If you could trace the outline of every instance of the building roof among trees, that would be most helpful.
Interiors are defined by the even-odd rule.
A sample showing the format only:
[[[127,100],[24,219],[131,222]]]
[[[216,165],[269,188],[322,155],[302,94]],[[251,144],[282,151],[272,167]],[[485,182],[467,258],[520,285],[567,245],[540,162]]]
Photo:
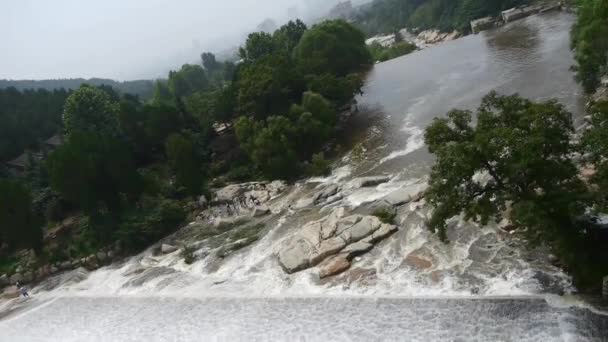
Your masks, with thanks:
[[[59,134],[58,134],[56,135],[55,135],[45,141],[45,144],[54,147],[58,147],[63,144],[63,136]]]

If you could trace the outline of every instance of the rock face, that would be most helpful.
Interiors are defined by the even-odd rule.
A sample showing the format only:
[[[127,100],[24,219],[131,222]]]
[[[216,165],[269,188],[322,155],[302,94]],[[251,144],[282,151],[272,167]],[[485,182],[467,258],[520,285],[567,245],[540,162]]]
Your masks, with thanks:
[[[10,284],[10,281],[7,275],[5,274],[4,274],[0,276],[0,287],[2,287],[6,286]]]
[[[395,206],[399,206],[411,202],[419,201],[424,195],[424,193],[429,186],[425,183],[415,184],[411,186],[396,190],[385,197],[384,200]]]
[[[339,255],[332,258],[325,263],[320,267],[319,276],[322,279],[334,275],[338,274],[346,270],[351,267],[351,263],[344,255]]]
[[[174,246],[167,244],[162,244],[161,247],[161,253],[165,254],[169,254],[174,252],[177,251],[178,248]]]
[[[293,273],[316,265],[337,254],[336,258],[340,257],[348,261],[348,266],[352,258],[372,249],[372,244],[381,240],[397,230],[396,226],[384,224],[377,218],[373,216],[354,215],[346,216],[344,208],[337,208],[328,216],[318,221],[309,222],[296,234],[285,241],[278,254],[280,264],[287,273]],[[335,260],[321,267],[325,276],[337,273],[329,270],[344,270],[349,267],[341,260]]]
[[[252,217],[260,217],[268,214],[269,212],[270,214],[270,209],[265,205],[261,205],[255,207],[252,212]]]
[[[457,31],[454,31],[450,33],[441,32],[438,30],[435,29],[431,30],[427,30],[422,32],[417,36],[416,41],[417,45],[428,45],[435,44],[456,39],[460,37],[461,33]]]

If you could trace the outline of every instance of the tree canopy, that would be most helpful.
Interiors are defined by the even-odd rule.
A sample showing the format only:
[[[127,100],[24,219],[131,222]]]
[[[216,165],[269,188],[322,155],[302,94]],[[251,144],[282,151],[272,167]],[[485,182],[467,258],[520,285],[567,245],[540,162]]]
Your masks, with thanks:
[[[517,96],[500,96],[493,92],[485,97],[476,113],[476,125],[471,111],[455,110],[448,113],[447,118],[438,118],[426,129],[425,140],[430,152],[436,156],[426,198],[435,207],[428,225],[446,239],[447,220],[462,213],[465,219],[485,224],[491,221],[499,222],[505,215],[515,227],[523,228],[530,242],[548,244],[576,277],[577,283],[586,285],[599,283],[598,277],[607,267],[596,267],[595,261],[608,258],[601,250],[602,241],[595,236],[600,230],[590,228],[584,217],[594,202],[594,197],[580,175],[579,167],[572,157],[580,148],[571,141],[574,133],[571,114],[555,101],[536,103]],[[601,138],[606,134],[604,125],[599,126],[584,135],[590,154],[601,154],[605,152]],[[596,122],[606,115],[602,110],[593,116]]]
[[[83,85],[68,97],[65,104],[63,118],[63,125],[68,136],[77,133],[86,133],[101,134],[115,137],[119,135],[119,126],[118,113],[119,107],[117,103],[112,101],[108,93],[98,88],[87,85]]]
[[[42,245],[42,223],[33,210],[32,203],[32,198],[29,190],[21,183],[17,181],[0,179],[0,245],[5,241],[11,249],[22,248],[33,248],[39,252]]]
[[[363,33],[353,26],[342,20],[336,20],[332,21],[327,21],[317,25],[305,32],[295,50],[295,57],[297,62],[306,73],[319,74],[330,73],[340,77],[343,77],[354,71],[360,70],[363,66],[371,64],[371,56],[365,44],[365,37]]]
[[[572,42],[572,47],[575,52],[577,79],[583,86],[586,92],[591,93],[599,86],[601,77],[608,72],[608,2],[601,0],[579,0],[577,3],[577,21],[573,27],[571,36]]]

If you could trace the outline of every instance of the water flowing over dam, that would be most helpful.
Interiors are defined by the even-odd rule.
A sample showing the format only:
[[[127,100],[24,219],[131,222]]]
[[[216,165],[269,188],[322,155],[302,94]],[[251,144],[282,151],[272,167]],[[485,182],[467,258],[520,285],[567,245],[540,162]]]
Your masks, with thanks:
[[[288,275],[276,258],[284,243],[310,221],[322,219],[340,207],[357,214],[369,209],[369,205],[399,191],[423,186],[433,159],[424,146],[423,130],[432,120],[453,108],[474,109],[485,94],[492,90],[505,94],[517,93],[534,100],[557,99],[580,120],[584,106],[583,92],[573,79],[569,34],[574,17],[564,13],[546,13],[436,46],[378,65],[370,72],[349,132],[343,133],[353,150],[337,162],[331,176],[298,182],[268,202],[272,213],[263,219],[264,235],[258,241],[227,256],[218,258],[213,244],[189,237],[191,243],[200,242],[197,262],[187,266],[178,252],[159,255],[151,249],[124,261],[89,273],[81,268],[41,282],[28,301],[0,302],[0,341],[314,341],[608,341],[608,316],[567,295],[574,290],[569,276],[551,263],[546,252],[526,248],[526,243],[497,228],[495,224],[483,228],[454,218],[449,225],[450,244],[444,244],[424,226],[430,210],[421,199],[398,206],[398,231],[375,245],[369,253],[353,258],[350,270],[321,280],[315,267]],[[356,180],[374,175],[387,178],[365,187]],[[313,195],[325,191],[327,196],[303,203]]]

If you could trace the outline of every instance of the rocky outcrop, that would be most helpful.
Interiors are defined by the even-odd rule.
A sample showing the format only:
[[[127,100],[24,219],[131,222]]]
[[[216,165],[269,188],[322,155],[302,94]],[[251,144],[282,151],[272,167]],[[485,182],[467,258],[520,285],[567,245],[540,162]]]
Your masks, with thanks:
[[[169,254],[174,252],[178,250],[179,249],[175,246],[167,244],[162,244],[160,250],[162,254]]]
[[[374,244],[396,231],[397,227],[393,225],[384,224],[377,218],[373,216],[355,215],[345,216],[345,208],[337,208],[326,217],[318,221],[309,222],[297,233],[285,241],[278,254],[279,263],[287,273],[292,273],[318,265],[331,257],[345,259],[349,264],[351,259],[370,250]],[[340,259],[332,260],[323,264],[321,273],[325,276],[336,274],[348,268],[347,263]]]
[[[319,273],[319,277],[322,279],[331,276],[336,275],[350,268],[351,263],[346,257],[342,255],[338,255],[330,259],[320,267]]]
[[[204,202],[204,209],[196,215],[196,221],[202,221],[215,222],[219,220],[228,219],[244,216],[252,217],[258,217],[268,214],[272,209],[270,206],[271,200],[280,195],[287,189],[287,185],[281,181],[274,181],[272,182],[253,182],[238,184],[232,184],[219,189],[215,193],[212,197],[211,202]],[[198,207],[202,207],[199,200]]]
[[[435,44],[448,41],[454,40],[461,37],[461,33],[456,30],[450,33],[442,32],[436,29],[428,30],[422,32],[417,36],[416,41],[416,45],[422,46]]]
[[[403,188],[396,190],[385,197],[384,200],[395,206],[399,206],[410,202],[414,202],[419,201],[423,197],[425,192],[428,187],[427,183],[419,183],[421,184],[416,184]]]

